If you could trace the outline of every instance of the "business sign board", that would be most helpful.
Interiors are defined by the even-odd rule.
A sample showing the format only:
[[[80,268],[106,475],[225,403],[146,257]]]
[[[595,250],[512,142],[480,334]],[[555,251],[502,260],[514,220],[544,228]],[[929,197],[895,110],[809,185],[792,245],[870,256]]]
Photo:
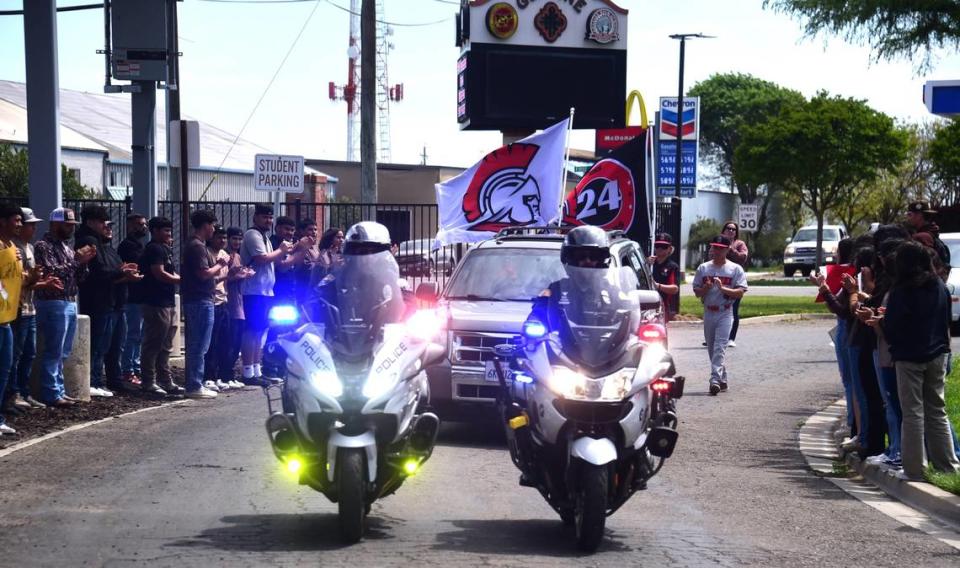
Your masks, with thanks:
[[[603,157],[607,156],[615,150],[638,136],[643,135],[646,129],[642,126],[629,126],[624,128],[606,129],[596,129],[596,138],[595,153],[597,157]]]
[[[696,197],[698,150],[699,128],[699,97],[684,98],[683,102],[684,110],[678,113],[678,101],[676,97],[661,97],[658,128],[656,184],[658,195],[662,197],[677,197],[676,180],[678,168],[680,177],[680,197],[691,198]],[[680,144],[680,164],[677,164],[677,143]]]
[[[545,128],[568,116],[570,107],[576,108],[574,128],[615,128],[625,124],[623,97],[626,89],[627,11],[610,0],[517,0],[509,1],[473,0],[462,4],[457,20],[457,44],[461,49],[458,65],[457,116],[461,129],[480,130],[528,130]]]
[[[304,193],[304,180],[303,176],[304,160],[303,156],[292,156],[257,154],[255,158],[254,175],[255,189],[259,191],[265,191],[291,193]]]
[[[741,232],[755,232],[758,228],[758,219],[759,207],[754,204],[740,204],[738,210],[738,224]]]
[[[927,81],[924,86],[923,96],[923,100],[929,112],[942,117],[950,118],[960,116],[960,81],[952,80],[954,81]]]

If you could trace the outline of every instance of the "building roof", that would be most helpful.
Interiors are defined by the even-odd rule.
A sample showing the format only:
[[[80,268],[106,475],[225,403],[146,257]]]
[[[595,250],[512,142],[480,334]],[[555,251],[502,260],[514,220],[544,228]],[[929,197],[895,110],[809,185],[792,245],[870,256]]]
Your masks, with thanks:
[[[28,128],[27,113],[25,109],[0,98],[0,141],[24,145],[28,142]],[[61,124],[60,129],[60,141],[63,148],[84,150],[108,153],[107,148],[87,137]]]
[[[60,88],[61,145],[65,147],[71,146],[64,135],[63,127],[108,153],[110,160],[131,160],[131,135],[132,123],[130,94],[113,94],[91,93]],[[230,148],[237,136],[199,120],[200,154],[200,165],[205,167],[252,171],[256,153],[273,154],[278,153],[241,138]],[[0,80],[0,101],[19,107],[26,117],[26,85],[20,82]],[[156,153],[158,163],[166,163],[166,118],[162,96],[158,96],[157,112]],[[5,131],[11,128],[5,121],[6,115],[0,112],[0,139],[6,139]],[[197,120],[193,117],[184,115],[185,120]],[[306,173],[322,173],[314,170]]]

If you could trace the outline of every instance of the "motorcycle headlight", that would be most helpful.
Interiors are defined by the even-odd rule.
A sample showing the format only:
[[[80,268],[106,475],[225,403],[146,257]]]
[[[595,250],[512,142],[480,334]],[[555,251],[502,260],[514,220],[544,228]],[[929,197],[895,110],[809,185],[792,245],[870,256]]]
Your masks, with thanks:
[[[553,367],[548,384],[549,388],[556,394],[568,399],[581,400],[608,401],[619,401],[624,399],[629,391],[634,373],[634,369],[622,369],[610,375],[597,378],[589,378],[578,372],[565,367]]]
[[[312,386],[325,395],[332,398],[339,398],[343,393],[343,386],[342,382],[335,372],[328,370],[316,371],[311,374],[309,378]]]
[[[377,398],[388,392],[397,384],[399,377],[399,373],[395,371],[393,372],[387,372],[371,375],[365,382],[362,391],[363,396],[369,399]]]

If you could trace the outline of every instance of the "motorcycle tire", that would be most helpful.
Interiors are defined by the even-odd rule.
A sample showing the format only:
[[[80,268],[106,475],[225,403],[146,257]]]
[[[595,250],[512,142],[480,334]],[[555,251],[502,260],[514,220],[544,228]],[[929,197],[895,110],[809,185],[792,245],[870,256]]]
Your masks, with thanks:
[[[346,543],[356,543],[364,537],[367,506],[365,499],[365,456],[362,448],[342,448],[337,461],[339,470],[338,474],[339,494],[338,505],[340,526],[342,538]]]
[[[590,464],[584,464],[582,468],[577,503],[576,521],[575,525],[578,549],[585,552],[595,552],[602,541],[605,527],[608,487],[608,470],[606,466],[597,466]]]

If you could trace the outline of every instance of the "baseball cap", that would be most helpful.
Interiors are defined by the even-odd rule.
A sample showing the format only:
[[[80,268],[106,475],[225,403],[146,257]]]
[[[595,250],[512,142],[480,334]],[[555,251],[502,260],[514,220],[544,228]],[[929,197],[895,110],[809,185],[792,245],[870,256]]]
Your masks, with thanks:
[[[672,246],[673,244],[671,235],[667,233],[658,233],[655,237],[654,245],[663,245]]]
[[[730,244],[731,244],[729,238],[719,235],[712,238],[708,244],[712,247],[725,248],[729,248]]]
[[[36,217],[32,209],[26,207],[22,207],[21,212],[22,222],[26,224],[27,223],[37,223],[42,222],[42,219]]]
[[[56,208],[50,213],[49,220],[51,222],[61,222],[69,224],[78,224],[74,211],[69,208]]]
[[[912,212],[921,213],[937,213],[937,211],[930,208],[929,203],[925,201],[917,201],[915,202],[911,202],[908,206],[908,211]]]

